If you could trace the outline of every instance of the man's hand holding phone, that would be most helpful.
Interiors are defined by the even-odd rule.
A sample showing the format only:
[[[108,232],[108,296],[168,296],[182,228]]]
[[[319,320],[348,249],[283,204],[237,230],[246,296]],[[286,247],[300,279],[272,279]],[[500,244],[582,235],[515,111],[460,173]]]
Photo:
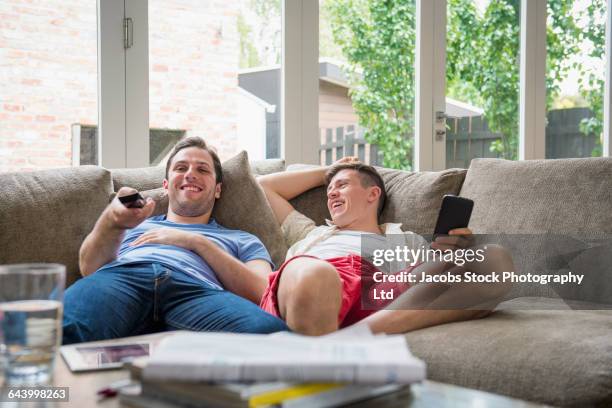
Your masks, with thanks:
[[[447,250],[452,250],[463,249],[472,246],[473,240],[472,232],[469,228],[465,227],[450,230],[448,235],[438,235],[432,243],[431,246],[432,249]]]
[[[117,196],[112,201],[105,211],[106,213],[105,218],[109,227],[116,229],[127,229],[135,227],[152,215],[155,207],[155,203],[151,198],[143,199],[135,189],[127,187],[123,187],[117,192]]]
[[[473,245],[473,241],[472,231],[468,227],[469,222],[474,204],[472,200],[466,198],[449,195],[444,195],[443,200],[434,232],[434,239],[431,245],[431,249],[448,250],[454,250],[466,248]]]

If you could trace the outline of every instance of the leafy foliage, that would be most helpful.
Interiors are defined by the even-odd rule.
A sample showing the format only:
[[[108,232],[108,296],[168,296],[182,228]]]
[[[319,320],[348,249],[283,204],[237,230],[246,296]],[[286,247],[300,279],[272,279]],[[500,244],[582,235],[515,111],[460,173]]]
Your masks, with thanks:
[[[366,138],[384,151],[384,166],[409,169],[413,146],[414,57],[415,43],[415,0],[327,0],[324,6],[331,17],[334,36],[349,64],[348,70],[354,107],[362,125],[367,129]],[[491,147],[503,157],[513,159],[517,157],[518,138],[519,92],[520,0],[492,0],[481,16],[472,0],[448,0],[447,67],[447,94],[482,107],[491,130],[501,134],[502,139]],[[604,58],[604,31],[605,0],[593,0],[582,17],[586,24],[579,25],[571,13],[576,0],[548,0],[546,106],[551,107],[559,92],[559,85],[569,72],[571,56],[578,54],[585,40],[593,44],[592,57]],[[602,113],[603,84],[600,77],[580,66],[573,66],[580,69],[589,82],[582,89],[583,96],[595,113],[594,117],[584,121],[581,126],[582,132],[600,134],[602,127]]]
[[[388,167],[409,168],[408,157],[412,157],[413,141],[411,134],[414,124],[413,102],[414,98],[414,30],[405,28],[415,26],[414,1],[360,0],[344,0],[335,2],[329,2],[325,5],[331,7],[333,34],[349,64],[348,74],[351,85],[352,102],[361,124],[366,130],[366,138],[370,143],[377,144],[380,150],[384,152],[384,165]]]

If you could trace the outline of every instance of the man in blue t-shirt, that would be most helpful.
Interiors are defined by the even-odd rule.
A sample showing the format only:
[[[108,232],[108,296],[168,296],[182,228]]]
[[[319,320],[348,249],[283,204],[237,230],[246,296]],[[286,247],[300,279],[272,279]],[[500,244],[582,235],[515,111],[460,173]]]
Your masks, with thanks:
[[[218,156],[201,138],[191,137],[178,142],[168,160],[163,186],[170,198],[167,215],[150,217],[156,204],[148,198],[143,208],[127,208],[116,197],[104,211],[81,247],[79,257],[80,270],[83,276],[66,291],[64,305],[63,344],[115,338],[173,329],[266,333],[288,329],[284,322],[260,309],[258,304],[272,266],[270,256],[258,238],[243,231],[226,229],[211,218],[214,203],[221,193],[222,172]],[[118,196],[133,194],[135,190],[124,187],[118,191]]]

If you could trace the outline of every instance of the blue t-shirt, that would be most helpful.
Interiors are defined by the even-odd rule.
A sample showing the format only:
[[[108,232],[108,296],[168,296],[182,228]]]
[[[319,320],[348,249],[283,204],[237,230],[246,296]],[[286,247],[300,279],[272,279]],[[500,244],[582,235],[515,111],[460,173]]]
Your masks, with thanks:
[[[208,224],[183,224],[167,221],[164,215],[149,218],[136,227],[127,231],[126,235],[120,247],[117,259],[104,267],[111,267],[144,262],[158,263],[174,270],[183,272],[208,282],[219,288],[223,288],[215,273],[205,260],[196,253],[181,247],[169,245],[155,244],[145,244],[130,248],[129,244],[137,239],[142,234],[153,229],[168,227],[199,234],[205,237],[236,258],[243,262],[260,259],[268,262],[273,266],[269,253],[258,238],[251,234],[240,230],[230,230],[220,225],[212,218]]]

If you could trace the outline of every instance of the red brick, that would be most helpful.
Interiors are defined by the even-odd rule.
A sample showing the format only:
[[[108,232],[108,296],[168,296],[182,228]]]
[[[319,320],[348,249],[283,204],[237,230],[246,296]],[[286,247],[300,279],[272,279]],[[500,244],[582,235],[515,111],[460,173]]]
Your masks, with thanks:
[[[5,104],[3,106],[4,110],[12,112],[18,112],[23,110],[23,106],[19,105],[15,105]]]
[[[37,86],[38,86],[41,84],[41,80],[37,79],[22,79],[21,83],[24,85]]]
[[[153,66],[153,71],[156,72],[168,72],[168,66],[165,65],[155,64]]]
[[[37,114],[36,119],[38,122],[53,122],[57,119],[56,118],[55,116],[47,115],[38,115]]]
[[[90,0],[74,0],[69,6],[60,0],[12,0],[10,5],[20,5],[19,10],[25,12],[20,17],[0,20],[16,23],[17,34],[28,35],[26,30],[36,28],[36,39],[45,51],[15,49],[15,40],[0,39],[0,47],[6,51],[8,66],[17,73],[3,90],[0,112],[3,139],[18,140],[27,137],[27,144],[14,153],[24,159],[24,150],[36,149],[53,151],[64,167],[70,164],[71,150],[70,123],[97,123],[95,12]],[[236,90],[236,68],[238,64],[238,35],[226,16],[235,16],[238,9],[233,2],[215,1],[202,6],[200,2],[190,1],[188,10],[180,10],[176,2],[165,3],[162,8],[150,4],[152,31],[164,28],[164,38],[150,38],[150,84],[151,100],[150,117],[152,126],[179,129],[189,129],[192,133],[206,136],[212,144],[219,145],[223,157],[231,157],[236,150],[235,131],[236,111],[229,105]],[[49,161],[33,160],[20,164],[17,168],[38,168],[54,164]],[[223,37],[214,39],[220,23],[224,23]],[[19,107],[17,111],[2,109],[3,104]],[[172,47],[177,43],[185,44],[184,52]],[[14,14],[10,6],[0,13]],[[6,161],[0,159],[2,171],[7,167]],[[178,20],[182,21],[180,28],[172,24]],[[26,19],[28,24],[25,29],[20,27]],[[224,77],[224,72],[232,73],[228,78]],[[40,87],[34,82],[28,80],[40,81]],[[44,17],[33,17],[32,13]]]

